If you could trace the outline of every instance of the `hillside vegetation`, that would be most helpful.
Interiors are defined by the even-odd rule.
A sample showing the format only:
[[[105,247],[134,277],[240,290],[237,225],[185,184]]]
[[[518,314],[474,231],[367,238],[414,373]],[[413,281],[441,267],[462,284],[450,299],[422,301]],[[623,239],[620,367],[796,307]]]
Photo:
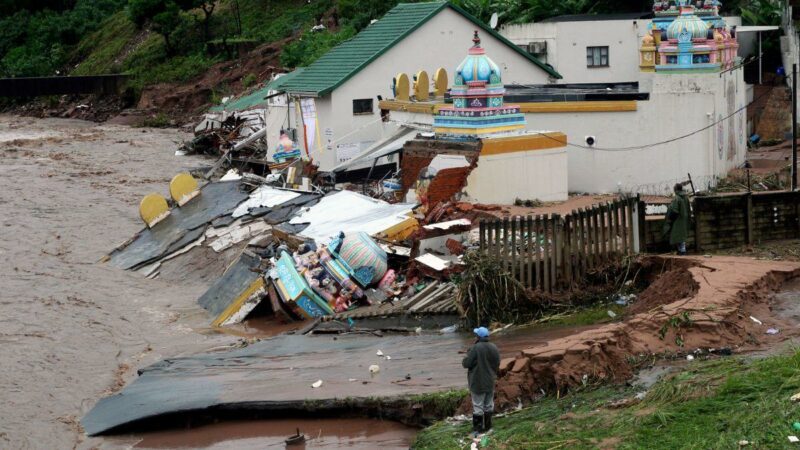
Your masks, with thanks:
[[[232,66],[222,63],[252,58],[254,49],[271,44],[270,50],[255,54],[263,56],[262,66],[289,68],[308,65],[332,47],[351,37],[397,4],[399,0],[30,0],[26,1],[0,0],[0,76],[5,77],[126,73],[131,75],[130,92],[137,99],[148,86],[163,83],[185,83],[198,78],[216,66],[221,78],[206,81],[212,85],[209,101],[264,80],[265,69],[244,73],[232,70],[233,79],[225,75]],[[452,0],[486,22],[494,11],[499,13],[501,23],[538,21],[551,16],[564,14],[647,11],[653,3],[648,0]],[[778,0],[749,0],[755,4],[774,5]],[[726,2],[731,11],[738,11],[737,6]],[[321,30],[311,31],[315,25],[324,25]]]

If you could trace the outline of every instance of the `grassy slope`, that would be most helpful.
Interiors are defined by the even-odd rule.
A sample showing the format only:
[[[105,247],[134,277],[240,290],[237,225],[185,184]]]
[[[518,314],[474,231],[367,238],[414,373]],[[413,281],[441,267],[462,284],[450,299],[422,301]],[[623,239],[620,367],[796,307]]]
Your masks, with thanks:
[[[148,33],[137,30],[124,11],[120,11],[107,19],[98,30],[82,40],[74,52],[71,59],[78,62],[71,74],[75,75],[124,72],[133,75],[132,86],[139,89],[151,84],[163,82],[184,82],[201,74],[221,59],[206,55],[201,51],[193,51],[167,58],[162,37],[154,33]],[[307,29],[313,24],[315,15],[319,13],[320,8],[326,8],[330,1],[314,2],[311,6],[305,0],[240,0],[243,37],[265,43],[280,40]],[[231,10],[227,2],[222,2],[214,16],[214,35],[220,37],[225,31],[233,29]]]
[[[788,435],[800,435],[800,431],[792,430],[792,423],[800,420],[800,404],[791,402],[788,398],[800,390],[800,352],[787,356],[779,356],[753,361],[737,358],[692,362],[688,369],[659,382],[650,389],[642,402],[626,408],[610,409],[605,406],[611,401],[632,397],[637,392],[631,387],[604,387],[576,392],[560,399],[545,398],[535,405],[495,421],[495,431],[490,440],[490,448],[527,449],[583,448],[660,449],[692,448],[697,449],[736,449],[740,440],[748,440],[753,448],[789,448]],[[422,431],[415,445],[414,449],[450,449],[467,448],[468,425],[456,426],[440,423]]]

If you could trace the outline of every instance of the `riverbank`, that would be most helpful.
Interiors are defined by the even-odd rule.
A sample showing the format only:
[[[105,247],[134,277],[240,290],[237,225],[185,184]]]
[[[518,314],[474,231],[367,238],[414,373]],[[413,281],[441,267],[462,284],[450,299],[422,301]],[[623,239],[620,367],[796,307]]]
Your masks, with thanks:
[[[553,395],[541,399],[532,406],[494,419],[494,430],[489,439],[490,448],[556,449],[665,449],[688,448],[718,449],[745,448],[786,448],[791,445],[788,436],[800,433],[792,425],[800,419],[797,403],[789,399],[800,390],[800,353],[789,350],[789,354],[760,359],[752,357],[716,358],[673,366],[671,372],[652,386],[636,383],[631,386],[588,386],[558,398]],[[441,422],[421,432],[413,446],[417,450],[434,449],[439,450],[467,448],[470,425]]]

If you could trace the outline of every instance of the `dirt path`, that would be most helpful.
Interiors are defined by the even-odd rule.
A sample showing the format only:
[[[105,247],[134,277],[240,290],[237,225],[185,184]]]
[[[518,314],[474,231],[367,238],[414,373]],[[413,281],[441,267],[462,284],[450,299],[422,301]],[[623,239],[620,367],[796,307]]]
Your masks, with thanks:
[[[800,264],[792,262],[767,261],[728,256],[708,258],[699,257],[662,260],[664,274],[644,291],[631,309],[632,314],[622,321],[549,341],[544,345],[524,349],[514,358],[505,359],[500,367],[504,375],[498,382],[498,402],[501,406],[514,405],[518,399],[529,400],[537,395],[540,389],[561,390],[588,381],[622,381],[632,377],[636,355],[642,356],[691,352],[697,349],[705,350],[727,348],[735,352],[767,348],[798,334],[797,328],[782,314],[772,311],[769,300],[784,282],[800,276]],[[784,329],[778,336],[767,333],[769,328]]]
[[[194,302],[205,286],[168,284],[96,263],[102,255],[141,228],[136,206],[144,193],[156,191],[166,195],[169,179],[182,169],[207,163],[198,159],[172,156],[178,140],[188,137],[174,130],[137,129],[67,120],[43,120],[0,116],[0,252],[3,262],[0,273],[0,448],[79,448],[128,446],[127,442],[84,439],[77,420],[101,397],[118,389],[135,374],[135,369],[169,356],[191,353],[230,342],[233,337],[196,333],[192,328],[205,326],[208,317]]]

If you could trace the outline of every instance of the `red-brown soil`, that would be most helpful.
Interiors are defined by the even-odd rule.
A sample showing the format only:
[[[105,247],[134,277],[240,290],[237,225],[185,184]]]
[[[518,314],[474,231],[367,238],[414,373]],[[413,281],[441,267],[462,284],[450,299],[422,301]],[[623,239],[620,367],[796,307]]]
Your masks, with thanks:
[[[672,261],[651,257],[651,264],[663,264],[669,269],[644,292],[637,301],[642,306],[636,306],[623,322],[605,325],[570,336],[552,340],[543,345],[522,350],[515,358],[505,359],[501,365],[501,377],[498,381],[496,402],[500,408],[516,405],[519,400],[529,401],[540,395],[540,389],[563,391],[582,382],[585,378],[591,381],[623,381],[632,376],[637,357],[658,354],[665,355],[701,349],[728,347],[736,351],[754,349],[788,338],[794,331],[782,332],[778,337],[764,334],[768,327],[776,327],[786,331],[793,328],[771,312],[768,301],[770,294],[778,289],[785,280],[800,276],[800,264],[735,257],[699,258]],[[761,325],[752,320],[751,316],[761,320]]]
[[[203,113],[211,104],[211,100],[215,89],[220,94],[230,95],[220,91],[222,86],[226,86],[226,91],[241,94],[248,89],[241,83],[249,74],[253,74],[259,82],[267,82],[274,73],[287,73],[290,69],[282,68],[279,61],[282,48],[290,39],[261,45],[236,60],[222,62],[213,66],[200,77],[187,83],[164,83],[151,86],[145,89],[137,105],[138,109],[165,114],[180,123],[187,121]]]

